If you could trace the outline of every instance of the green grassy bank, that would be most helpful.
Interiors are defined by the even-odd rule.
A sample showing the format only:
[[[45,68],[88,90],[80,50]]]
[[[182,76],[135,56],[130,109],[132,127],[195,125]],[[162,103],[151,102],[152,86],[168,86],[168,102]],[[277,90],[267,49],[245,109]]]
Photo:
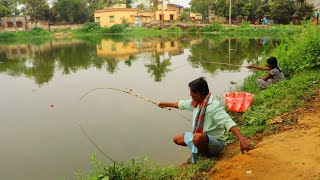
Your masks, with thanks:
[[[290,25],[275,25],[259,27],[257,26],[251,26],[245,22],[238,26],[234,26],[230,27],[226,26],[216,23],[210,24],[204,27],[195,27],[197,26],[182,29],[179,25],[173,24],[169,26],[163,27],[156,26],[151,28],[139,27],[129,27],[125,25],[117,24],[112,26],[108,28],[101,28],[98,24],[94,23],[89,23],[85,24],[82,28],[75,30],[60,30],[53,32],[39,28],[35,28],[30,31],[26,32],[23,31],[19,32],[0,32],[0,40],[15,40],[20,41],[23,39],[33,39],[42,38],[49,39],[53,38],[55,33],[64,33],[71,34],[72,37],[77,36],[84,36],[101,35],[106,36],[116,34],[120,34],[133,35],[142,38],[146,37],[165,36],[175,36],[175,34],[190,33],[215,34],[233,36],[251,36],[276,37],[289,36],[294,34],[299,33],[308,26],[308,23],[304,24],[300,26]]]
[[[278,46],[273,52],[264,55],[266,60],[266,56],[273,56],[277,57],[279,64],[286,76],[287,80],[274,84],[269,87],[265,90],[260,90],[256,83],[257,76],[266,75],[258,71],[246,79],[240,90],[253,93],[255,95],[253,104],[248,110],[243,113],[230,113],[238,123],[242,131],[247,137],[259,132],[272,132],[277,127],[268,121],[278,116],[289,113],[295,108],[302,107],[309,98],[315,94],[316,90],[320,88],[320,28],[313,26],[306,26],[304,30],[294,36],[287,34],[285,41]],[[146,159],[142,159],[138,161],[132,160],[131,162],[116,164],[109,166],[105,166],[93,156],[92,162],[96,165],[90,174],[86,175],[81,175],[81,173],[77,173],[79,179],[163,179],[208,179],[207,174],[202,172],[207,170],[214,165],[215,161],[209,159],[205,160],[201,160],[196,164],[191,166],[177,167],[172,166],[163,168],[156,164]],[[282,124],[294,123],[295,119],[282,117]],[[265,60],[263,60],[260,65],[265,65]]]

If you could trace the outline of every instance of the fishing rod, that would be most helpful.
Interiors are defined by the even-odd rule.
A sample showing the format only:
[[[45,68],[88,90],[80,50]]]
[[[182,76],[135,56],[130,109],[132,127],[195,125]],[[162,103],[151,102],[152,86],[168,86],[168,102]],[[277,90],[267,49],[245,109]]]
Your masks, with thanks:
[[[200,62],[212,64],[219,64],[231,66],[240,67],[247,67],[245,66],[239,65],[227,63],[218,62],[212,61],[198,61],[196,62]]]
[[[133,93],[131,92],[132,90],[131,88],[130,91],[128,91],[116,88],[96,88],[94,89],[93,89],[85,93],[80,99],[80,101],[88,94],[94,91],[99,90],[114,90],[126,93],[130,95],[132,95],[139,98],[151,103],[156,105],[158,106],[159,104],[151,100],[141,96]],[[171,110],[170,108],[167,109]]]
[[[151,103],[155,105],[159,106],[159,103],[157,103],[149,99],[139,95],[132,92],[132,89],[129,90],[129,91],[116,88],[95,88],[85,93],[80,99],[80,101],[87,95],[92,92],[98,90],[113,90],[125,93],[136,97]],[[181,114],[174,110],[173,111],[188,121],[193,122],[190,119]],[[166,109],[171,111],[171,108],[164,108]]]
[[[240,67],[247,67],[245,66],[239,65],[226,63],[211,61],[197,61],[194,63],[198,62],[213,64],[218,64],[231,66]],[[169,71],[171,71],[171,72],[175,70],[188,64],[190,63],[187,63],[176,67]]]

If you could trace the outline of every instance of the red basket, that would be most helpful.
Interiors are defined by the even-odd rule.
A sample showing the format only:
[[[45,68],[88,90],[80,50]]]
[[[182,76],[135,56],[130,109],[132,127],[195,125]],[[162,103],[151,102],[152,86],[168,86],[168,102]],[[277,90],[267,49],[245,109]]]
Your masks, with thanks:
[[[226,99],[226,104],[227,108],[234,112],[242,112],[248,109],[252,104],[252,102],[254,95],[250,93],[242,92],[234,92],[232,93],[227,93],[224,95],[225,101]]]

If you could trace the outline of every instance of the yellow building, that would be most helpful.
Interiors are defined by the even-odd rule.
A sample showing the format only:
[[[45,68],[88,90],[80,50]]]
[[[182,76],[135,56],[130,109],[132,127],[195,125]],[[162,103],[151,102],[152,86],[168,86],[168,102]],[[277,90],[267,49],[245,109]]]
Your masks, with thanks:
[[[173,4],[168,4],[163,6],[161,5],[158,6],[158,10],[154,12],[141,11],[137,9],[133,8],[126,8],[126,4],[116,4],[106,9],[96,10],[94,13],[94,18],[95,22],[100,24],[101,27],[110,27],[116,24],[121,24],[125,22],[132,26],[132,24],[139,25],[143,25],[149,23],[153,21],[173,21],[181,19],[181,15],[183,11],[183,7],[179,5]]]
[[[138,11],[140,10],[133,8],[126,8],[126,4],[116,4],[109,8],[100,10],[96,10],[94,14],[94,18],[96,23],[99,23],[101,27],[110,27],[114,25],[115,24],[121,24],[125,22],[131,24],[135,23],[134,22],[134,17],[137,16],[138,16]]]
[[[165,21],[171,21],[180,20],[183,12],[183,6],[178,5],[174,4],[169,4],[165,5],[158,5],[157,10],[155,13],[155,20],[160,21],[164,20]]]
[[[192,20],[194,22],[201,22],[202,20],[202,14],[198,13],[193,13],[191,12],[189,16],[190,20]]]

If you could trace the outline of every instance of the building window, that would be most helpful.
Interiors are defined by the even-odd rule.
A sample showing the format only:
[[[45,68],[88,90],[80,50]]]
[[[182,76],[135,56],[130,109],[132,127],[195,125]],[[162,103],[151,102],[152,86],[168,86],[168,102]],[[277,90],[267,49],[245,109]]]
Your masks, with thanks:
[[[170,47],[175,47],[175,42],[173,41],[171,41],[170,45],[172,46]]]
[[[22,22],[18,21],[16,23],[16,27],[18,28],[22,28]]]
[[[100,21],[100,17],[96,17],[95,20],[95,22],[99,23]]]
[[[170,20],[174,20],[174,15],[172,13],[170,16]]]
[[[13,22],[7,22],[7,27],[9,28],[13,28],[14,26],[13,27]]]
[[[161,14],[159,14],[159,20],[163,20],[163,15]]]
[[[109,16],[110,20],[110,22],[114,22],[114,16]]]

